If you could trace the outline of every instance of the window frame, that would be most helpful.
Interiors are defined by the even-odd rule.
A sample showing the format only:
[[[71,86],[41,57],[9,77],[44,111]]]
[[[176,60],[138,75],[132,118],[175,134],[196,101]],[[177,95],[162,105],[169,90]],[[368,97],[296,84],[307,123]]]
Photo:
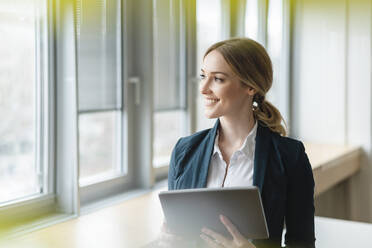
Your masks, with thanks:
[[[49,70],[53,65],[53,47],[51,42],[51,37],[52,25],[50,25],[50,20],[51,16],[48,10],[50,5],[50,0],[40,0],[35,3],[35,23],[36,27],[35,40],[35,105],[35,150],[34,161],[37,171],[42,174],[39,176],[39,182],[42,186],[41,192],[0,203],[0,215],[11,215],[12,210],[24,205],[28,205],[33,208],[36,208],[38,203],[44,199],[50,199],[54,194],[54,189],[53,185],[54,179],[54,139],[53,135],[54,115],[54,97],[53,72]],[[54,204],[49,204],[51,209]]]
[[[55,112],[56,104],[56,91],[55,82],[56,78],[55,69],[55,46],[54,42],[55,28],[55,13],[52,9],[57,5],[53,0],[39,0],[35,2],[37,11],[36,18],[40,18],[35,20],[36,28],[35,67],[36,71],[35,76],[35,97],[36,104],[35,123],[36,121],[35,130],[36,137],[35,148],[35,165],[38,171],[43,171],[43,175],[39,179],[43,186],[42,191],[39,193],[8,201],[0,204],[0,218],[5,225],[1,225],[0,230],[0,237],[5,236],[13,236],[19,234],[19,224],[24,228],[34,228],[34,225],[40,222],[52,215],[57,216],[61,215],[65,216],[63,213],[57,214],[56,209],[59,209],[58,198],[56,194],[56,183],[57,179],[56,174],[56,116]]]
[[[120,54],[122,54],[118,67],[122,70],[117,74],[120,74],[121,90],[121,108],[108,110],[108,111],[120,112],[114,114],[118,116],[116,126],[116,133],[120,136],[117,149],[117,158],[118,160],[116,164],[120,171],[118,174],[114,175],[84,184],[79,183],[79,202],[82,208],[88,208],[94,203],[114,196],[134,188],[134,178],[133,167],[129,162],[129,155],[130,153],[128,147],[130,136],[129,138],[128,127],[129,122],[128,120],[129,112],[133,111],[130,107],[128,96],[128,88],[130,85],[126,82],[127,74],[127,64],[130,61],[127,56],[122,55],[127,55],[128,48],[126,39],[129,34],[125,35],[127,30],[130,16],[127,15],[129,6],[128,0],[114,0],[119,7],[119,20],[117,24],[119,27],[120,33],[118,39],[120,39]],[[98,110],[96,111],[89,111],[89,113],[103,112]],[[78,115],[87,113],[82,111],[81,111]]]

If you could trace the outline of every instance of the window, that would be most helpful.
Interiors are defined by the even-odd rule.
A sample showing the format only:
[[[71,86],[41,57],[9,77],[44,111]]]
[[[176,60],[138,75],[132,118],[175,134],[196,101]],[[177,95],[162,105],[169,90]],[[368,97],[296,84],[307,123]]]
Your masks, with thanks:
[[[273,63],[273,84],[268,94],[268,98],[280,111],[287,124],[289,124],[289,69],[288,71],[289,65],[289,6],[286,5],[283,0],[270,0],[268,7],[267,32],[267,50]]]
[[[0,122],[0,206],[16,200],[20,200],[32,197],[36,197],[50,192],[50,184],[48,180],[48,159],[50,155],[48,151],[48,100],[47,61],[47,36],[45,19],[46,15],[46,1],[9,0],[0,2],[0,53],[2,58],[0,62],[0,113],[5,119]]]
[[[201,67],[204,54],[210,45],[222,39],[222,30],[223,25],[222,20],[222,11],[221,0],[197,0],[197,42],[197,68],[196,70],[199,76]],[[213,125],[215,120],[207,119],[204,115],[203,100],[201,95],[197,90],[194,100],[197,99],[197,130],[209,128]]]
[[[121,69],[121,29],[120,1],[112,0],[78,0],[76,5],[77,21],[78,58],[78,71],[79,150],[80,186],[97,183],[126,173],[122,157],[122,115],[123,111]]]
[[[133,189],[150,189],[157,179],[165,178],[172,149],[179,138],[192,132],[211,127],[216,120],[205,119],[201,96],[198,92],[195,77],[199,75],[204,53],[210,45],[233,34],[243,33],[241,0],[238,5],[224,0],[193,0],[189,1],[169,0],[138,1],[132,0],[67,0],[63,1],[41,0],[2,0],[0,4],[0,37],[0,53],[4,59],[0,63],[0,113],[7,118],[0,123],[0,206],[23,201],[9,206],[20,221],[31,212],[35,216],[58,210],[61,215],[75,215],[87,205]],[[282,57],[284,45],[282,31],[282,0],[272,0],[268,9],[266,1],[246,0],[246,35],[263,42],[273,59],[274,71],[283,71]],[[0,219],[7,215],[8,206],[0,209]],[[282,93],[282,86],[272,89],[276,96]],[[282,74],[276,74],[275,81],[283,81]],[[13,222],[13,216],[9,214],[8,221]],[[232,16],[238,8],[239,16]]]
[[[221,0],[197,0],[197,46],[197,62],[198,68],[202,64],[202,58],[205,52],[209,46],[216,42],[220,40],[222,36],[222,29],[221,31],[222,23],[222,11]],[[200,68],[197,69],[198,74],[200,72]]]
[[[247,0],[246,2],[245,21],[245,36],[249,38],[257,41],[258,39],[258,0]]]
[[[278,106],[279,89],[280,69],[281,54],[282,42],[282,28],[283,24],[282,5],[282,0],[270,0],[269,3],[268,19],[267,36],[267,49],[269,54],[272,61],[274,74],[273,77],[273,84],[271,89],[269,92],[269,99],[273,102],[275,106]]]

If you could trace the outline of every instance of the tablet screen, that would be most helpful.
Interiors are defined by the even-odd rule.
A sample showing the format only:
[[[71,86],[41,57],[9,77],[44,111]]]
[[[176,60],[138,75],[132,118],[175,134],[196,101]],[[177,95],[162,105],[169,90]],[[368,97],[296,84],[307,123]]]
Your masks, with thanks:
[[[198,238],[203,227],[209,228],[228,237],[231,236],[219,219],[219,214],[226,215],[231,221],[247,239],[264,239],[268,238],[268,231],[259,191],[257,187],[216,188],[190,189],[184,190],[176,190],[160,192],[159,196],[168,228],[175,234],[188,238]]]

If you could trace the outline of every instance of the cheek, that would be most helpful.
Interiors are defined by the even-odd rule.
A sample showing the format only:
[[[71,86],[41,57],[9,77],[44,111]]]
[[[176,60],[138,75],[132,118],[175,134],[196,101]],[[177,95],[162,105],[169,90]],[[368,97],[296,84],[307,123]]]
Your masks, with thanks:
[[[238,99],[241,92],[240,92],[233,88],[228,87],[224,88],[217,89],[215,94],[222,100],[226,102],[227,101],[231,102],[235,101],[238,96]]]
[[[231,91],[226,91],[224,95],[224,102],[223,100],[224,105],[228,108],[235,108],[233,109],[239,108],[246,104],[247,100],[247,96],[240,91],[234,90],[229,90]]]
[[[211,86],[211,90],[213,91],[214,95],[215,95],[219,98],[225,100],[227,100],[232,94],[231,88],[224,85],[216,85],[218,84]]]

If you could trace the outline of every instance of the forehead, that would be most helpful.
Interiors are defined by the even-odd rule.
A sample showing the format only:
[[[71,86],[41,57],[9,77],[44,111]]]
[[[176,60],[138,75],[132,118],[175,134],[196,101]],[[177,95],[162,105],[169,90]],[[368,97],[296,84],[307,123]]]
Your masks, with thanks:
[[[226,73],[231,75],[233,74],[231,69],[223,57],[222,54],[215,50],[213,50],[204,58],[201,69],[206,72],[221,72]]]

